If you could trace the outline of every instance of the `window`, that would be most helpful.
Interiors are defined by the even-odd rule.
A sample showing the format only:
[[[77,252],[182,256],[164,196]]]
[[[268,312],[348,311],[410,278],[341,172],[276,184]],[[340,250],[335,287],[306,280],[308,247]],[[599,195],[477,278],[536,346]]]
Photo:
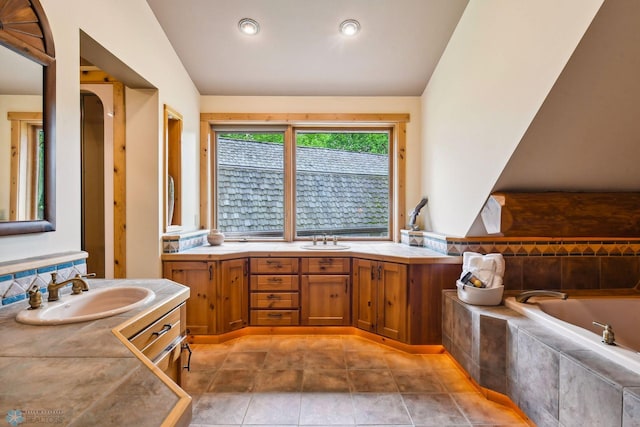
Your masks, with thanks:
[[[404,187],[404,130],[408,115],[398,115],[246,114],[203,113],[201,119],[211,132],[201,137],[203,179],[201,183],[201,216],[207,220],[201,228],[216,228],[224,232],[228,240],[301,240],[323,235],[354,239],[397,240],[404,217],[398,208],[404,204],[404,198],[397,189]]]
[[[217,228],[228,237],[256,238],[260,237],[283,238],[285,224],[284,193],[284,132],[258,132],[246,131],[244,132],[216,132],[216,160]]]
[[[350,237],[371,237],[388,238],[390,222],[389,155],[389,131],[351,130],[295,130],[296,175],[295,186],[296,192],[296,237],[319,235],[325,234]]]

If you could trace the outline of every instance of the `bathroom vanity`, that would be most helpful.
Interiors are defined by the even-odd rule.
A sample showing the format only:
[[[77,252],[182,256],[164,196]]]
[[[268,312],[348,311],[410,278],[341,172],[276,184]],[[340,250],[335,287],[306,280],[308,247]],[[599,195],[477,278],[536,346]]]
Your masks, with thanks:
[[[29,306],[25,300],[0,308],[0,325],[5,343],[0,350],[0,381],[5,385],[0,403],[0,412],[20,414],[27,424],[41,423],[45,416],[49,424],[107,426],[116,425],[157,426],[188,426],[191,419],[191,397],[178,386],[184,359],[182,348],[185,302],[189,296],[189,288],[165,279],[90,280],[90,292],[105,287],[140,287],[151,289],[155,294],[155,298],[142,306],[121,314],[92,321],[58,325],[29,325],[16,322],[16,315]],[[73,295],[62,293],[61,301],[72,299]]]
[[[332,244],[307,250],[304,243],[264,242],[226,242],[220,246],[203,246],[172,254],[163,254],[163,276],[190,287],[191,297],[187,304],[187,333],[191,341],[201,341],[247,327],[256,328],[269,327],[272,332],[281,327],[318,327],[331,326],[363,331],[406,344],[417,345],[441,344],[441,289],[453,289],[460,272],[461,258],[443,255],[423,248],[385,242],[343,242],[347,249],[333,250]]]

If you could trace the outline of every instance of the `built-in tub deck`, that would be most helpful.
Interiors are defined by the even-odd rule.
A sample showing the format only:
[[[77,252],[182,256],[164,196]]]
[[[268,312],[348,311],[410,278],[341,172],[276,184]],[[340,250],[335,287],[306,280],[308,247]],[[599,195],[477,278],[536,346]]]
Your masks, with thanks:
[[[598,346],[594,349],[569,336],[558,328],[521,314],[504,305],[483,307],[468,305],[458,299],[455,291],[444,291],[443,306],[443,344],[447,350],[480,386],[506,395],[538,426],[579,426],[588,425],[617,426],[640,425],[640,374],[607,358],[598,350],[610,347],[600,342],[595,334]]]
[[[537,321],[572,340],[577,342],[625,368],[640,374],[640,336],[637,332],[637,328],[640,323],[640,296],[575,296],[565,300],[543,297],[531,298],[527,304],[517,303],[513,297],[505,298],[505,305],[513,310]],[[610,344],[603,343],[603,328],[594,324],[594,322],[610,326],[613,336],[614,342]]]

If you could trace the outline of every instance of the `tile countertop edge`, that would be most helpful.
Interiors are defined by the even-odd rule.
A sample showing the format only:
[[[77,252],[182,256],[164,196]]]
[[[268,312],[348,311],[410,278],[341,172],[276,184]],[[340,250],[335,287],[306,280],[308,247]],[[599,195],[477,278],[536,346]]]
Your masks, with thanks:
[[[146,306],[127,313],[88,322],[82,322],[77,325],[95,323],[106,321],[101,329],[105,334],[114,335],[116,339],[128,349],[132,359],[137,360],[140,367],[159,381],[158,387],[164,387],[168,394],[174,396],[169,404],[174,406],[169,408],[165,417],[160,425],[164,427],[179,427],[188,426],[191,420],[192,398],[136,348],[128,339],[159,317],[187,300],[191,290],[182,284],[166,279],[155,279],[89,279],[90,288],[98,289],[102,287],[113,286],[138,286],[151,288],[156,294],[156,298]],[[0,354],[0,358],[12,359],[29,358],[33,360],[41,359],[50,361],[54,359],[67,360],[70,355],[55,353],[44,356],[37,351],[34,353],[27,350],[19,353],[5,354]],[[15,316],[25,304],[22,300],[22,304],[16,303],[5,306],[0,309],[0,313],[4,312],[0,318],[0,322],[15,322]],[[121,359],[122,355],[89,353],[76,357],[94,359]],[[101,398],[91,400],[79,414],[83,413],[91,406],[99,402]],[[32,326],[35,328],[54,328],[57,326]],[[57,341],[62,342],[66,338],[63,334]],[[104,413],[104,419],[109,419],[110,413]],[[118,324],[114,327],[113,318],[118,319]],[[113,408],[117,413],[121,409]],[[69,298],[68,293],[62,296]],[[99,392],[94,396],[101,396]],[[10,394],[2,397],[8,398]]]
[[[167,427],[172,426],[188,426],[191,420],[190,416],[185,418],[186,412],[191,410],[192,398],[160,369],[155,365],[139,350],[126,338],[125,333],[130,336],[137,331],[134,325],[144,324],[148,324],[158,318],[157,313],[167,312],[173,308],[186,301],[190,295],[190,289],[173,281],[184,289],[182,289],[160,303],[151,306],[112,329],[114,334],[135,356],[139,360],[171,390],[178,398],[178,402],[171,410],[162,425]]]
[[[349,249],[341,250],[309,250],[302,248],[302,244],[279,242],[252,242],[248,243],[236,242],[225,243],[219,246],[212,246],[206,245],[176,253],[166,253],[161,256],[162,261],[214,261],[248,257],[353,257],[410,264],[462,264],[462,256],[453,256],[442,254],[428,249],[408,246],[396,243],[364,243],[340,242],[351,247]]]

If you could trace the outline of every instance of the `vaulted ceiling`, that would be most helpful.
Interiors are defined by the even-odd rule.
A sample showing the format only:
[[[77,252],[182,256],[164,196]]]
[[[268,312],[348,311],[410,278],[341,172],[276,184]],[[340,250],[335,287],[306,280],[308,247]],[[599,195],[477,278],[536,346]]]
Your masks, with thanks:
[[[185,0],[147,0],[187,71],[202,95],[339,96],[421,96],[469,0]],[[358,19],[362,29],[355,37],[345,37],[338,32],[339,23],[347,19]],[[238,29],[239,20],[246,17],[259,21],[261,31],[255,36],[244,35]]]

